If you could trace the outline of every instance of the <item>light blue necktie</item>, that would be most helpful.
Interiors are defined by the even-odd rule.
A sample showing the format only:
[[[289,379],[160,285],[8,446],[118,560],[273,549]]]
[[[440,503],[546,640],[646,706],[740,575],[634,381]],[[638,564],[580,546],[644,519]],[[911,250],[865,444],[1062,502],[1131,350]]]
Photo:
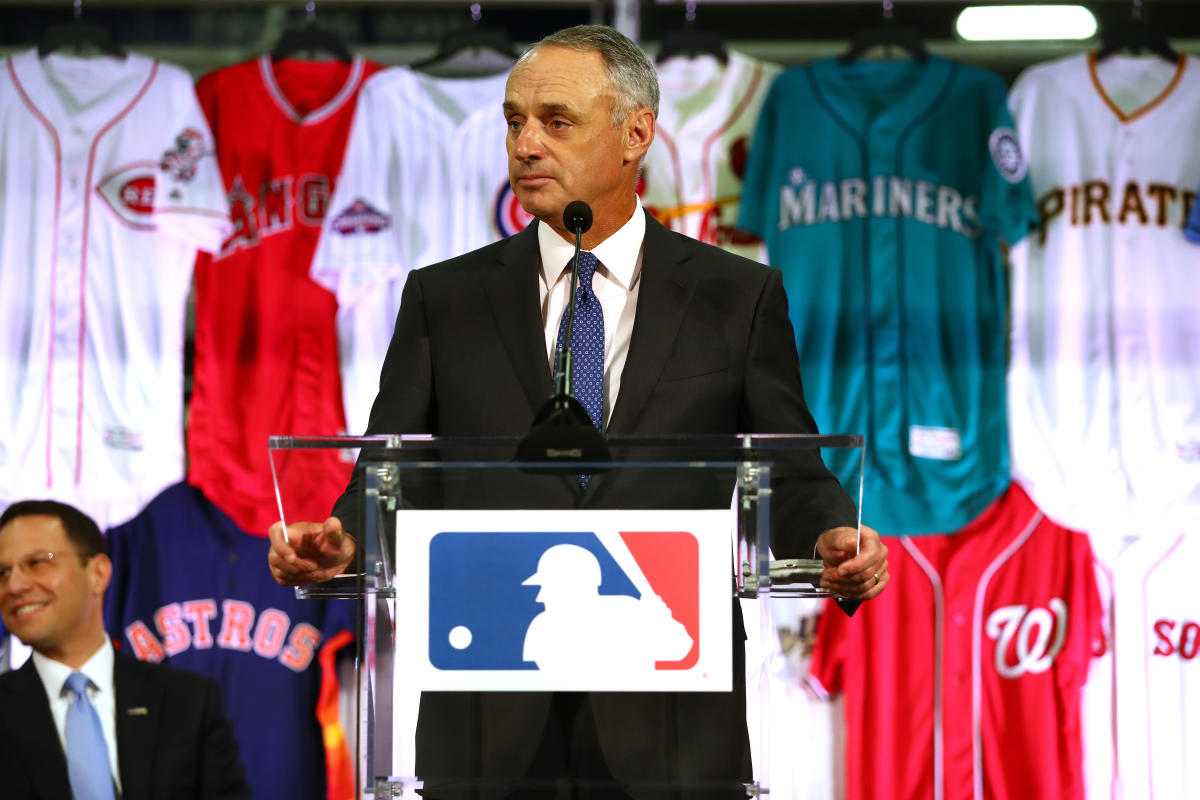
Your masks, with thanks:
[[[66,687],[74,694],[66,716],[65,732],[66,736],[68,771],[73,800],[114,800],[114,788],[105,739],[99,717],[88,698],[87,691],[90,681],[83,673],[76,671],[67,678]]]
[[[593,253],[582,250],[579,257],[579,275],[575,301],[576,307],[571,343],[573,357],[572,386],[574,395],[583,406],[592,423],[603,432],[603,417],[604,323],[601,305],[593,290],[592,281],[599,262]],[[556,360],[563,347],[569,308],[564,311],[560,324],[556,348]],[[579,475],[580,488],[587,488],[589,475]]]

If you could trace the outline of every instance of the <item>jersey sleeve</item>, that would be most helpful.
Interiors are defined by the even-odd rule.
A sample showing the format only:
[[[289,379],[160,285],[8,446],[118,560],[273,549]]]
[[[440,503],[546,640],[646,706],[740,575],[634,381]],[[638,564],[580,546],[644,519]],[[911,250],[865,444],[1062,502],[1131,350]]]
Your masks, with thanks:
[[[988,163],[985,167],[980,200],[980,218],[984,229],[1011,245],[1021,241],[1029,230],[1037,224],[1037,218],[1029,176],[1029,159],[1005,100],[1003,88],[997,81],[988,128],[986,146]]]
[[[153,151],[158,158],[154,196],[154,220],[159,230],[185,241],[206,252],[216,252],[233,230],[222,177],[216,157],[214,138],[189,77],[181,68],[164,64],[160,66],[165,102],[168,121],[156,131],[157,137]]]
[[[773,83],[764,100],[754,131],[754,135],[747,160],[737,223],[738,228],[767,240],[769,221],[772,217],[773,206],[770,195],[770,174],[777,135],[776,128],[777,106],[783,80],[778,77]]]
[[[1064,661],[1059,672],[1061,688],[1070,691],[1078,691],[1083,688],[1093,658],[1103,655],[1107,648],[1104,613],[1096,577],[1096,563],[1087,534],[1064,530],[1064,535],[1069,537],[1070,567],[1065,591],[1072,616],[1066,642],[1059,657]]]
[[[398,68],[378,73],[362,85],[344,155],[309,276],[337,295],[339,305],[352,306],[367,294],[418,267],[444,258],[450,234],[447,166],[438,151],[453,132],[431,108],[408,71]]]

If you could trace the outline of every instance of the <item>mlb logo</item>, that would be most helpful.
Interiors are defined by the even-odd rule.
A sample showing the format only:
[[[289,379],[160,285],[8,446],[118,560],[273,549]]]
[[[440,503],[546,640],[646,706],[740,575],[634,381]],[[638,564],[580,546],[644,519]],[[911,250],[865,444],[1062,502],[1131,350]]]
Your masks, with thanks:
[[[608,511],[398,512],[397,583],[397,669],[407,672],[403,682],[428,690],[610,690],[721,691],[732,687],[730,511]]]

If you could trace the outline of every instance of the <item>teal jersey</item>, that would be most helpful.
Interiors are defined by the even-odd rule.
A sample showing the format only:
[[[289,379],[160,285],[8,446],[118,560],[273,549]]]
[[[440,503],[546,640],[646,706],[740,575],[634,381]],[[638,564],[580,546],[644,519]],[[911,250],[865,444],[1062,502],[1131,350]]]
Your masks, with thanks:
[[[1009,484],[1005,385],[1007,295],[1000,241],[1017,242],[1036,220],[1025,164],[1006,104],[1006,89],[998,75],[931,55],[926,61],[839,63],[833,58],[785,71],[775,82],[763,106],[747,168],[738,226],[763,237],[771,264],[783,272],[809,406],[823,433],[864,433],[868,444],[862,519],[889,536],[957,531],[981,513]],[[835,456],[829,465],[845,483],[857,477],[858,463],[839,463]]]

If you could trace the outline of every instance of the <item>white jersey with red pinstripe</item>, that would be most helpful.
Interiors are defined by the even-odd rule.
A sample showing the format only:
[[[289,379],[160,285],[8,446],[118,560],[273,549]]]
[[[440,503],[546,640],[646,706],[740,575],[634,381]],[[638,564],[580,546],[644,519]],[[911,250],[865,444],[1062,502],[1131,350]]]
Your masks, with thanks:
[[[0,380],[7,399],[0,406],[0,505],[25,496],[58,497],[82,506],[103,525],[123,521],[183,473],[183,364],[185,303],[196,249],[215,251],[231,229],[223,186],[213,153],[213,141],[186,71],[133,53],[123,58],[40,57],[32,50],[6,58],[0,77]]]
[[[820,691],[844,695],[846,735],[845,800],[886,797],[992,800],[1021,800],[1032,797],[1075,798],[1083,797],[1081,693],[1093,656],[1105,650],[1092,552],[1087,536],[1055,525],[1014,484],[977,519],[958,533],[888,539],[891,587],[850,618],[830,606],[819,622],[810,680]]]
[[[724,66],[714,57],[670,58],[658,66],[661,98],[655,141],[645,158],[639,190],[646,208],[668,227],[697,239],[760,261],[766,256],[760,238],[735,229],[746,160],[763,100],[782,67],[731,51]]]
[[[1196,757],[1200,733],[1200,598],[1192,584],[1200,557],[1200,519],[1181,527],[1173,523],[1149,526],[1150,531],[1120,554],[1113,567],[1114,607],[1115,704],[1118,796],[1127,800],[1196,800],[1200,797],[1200,765]]]

